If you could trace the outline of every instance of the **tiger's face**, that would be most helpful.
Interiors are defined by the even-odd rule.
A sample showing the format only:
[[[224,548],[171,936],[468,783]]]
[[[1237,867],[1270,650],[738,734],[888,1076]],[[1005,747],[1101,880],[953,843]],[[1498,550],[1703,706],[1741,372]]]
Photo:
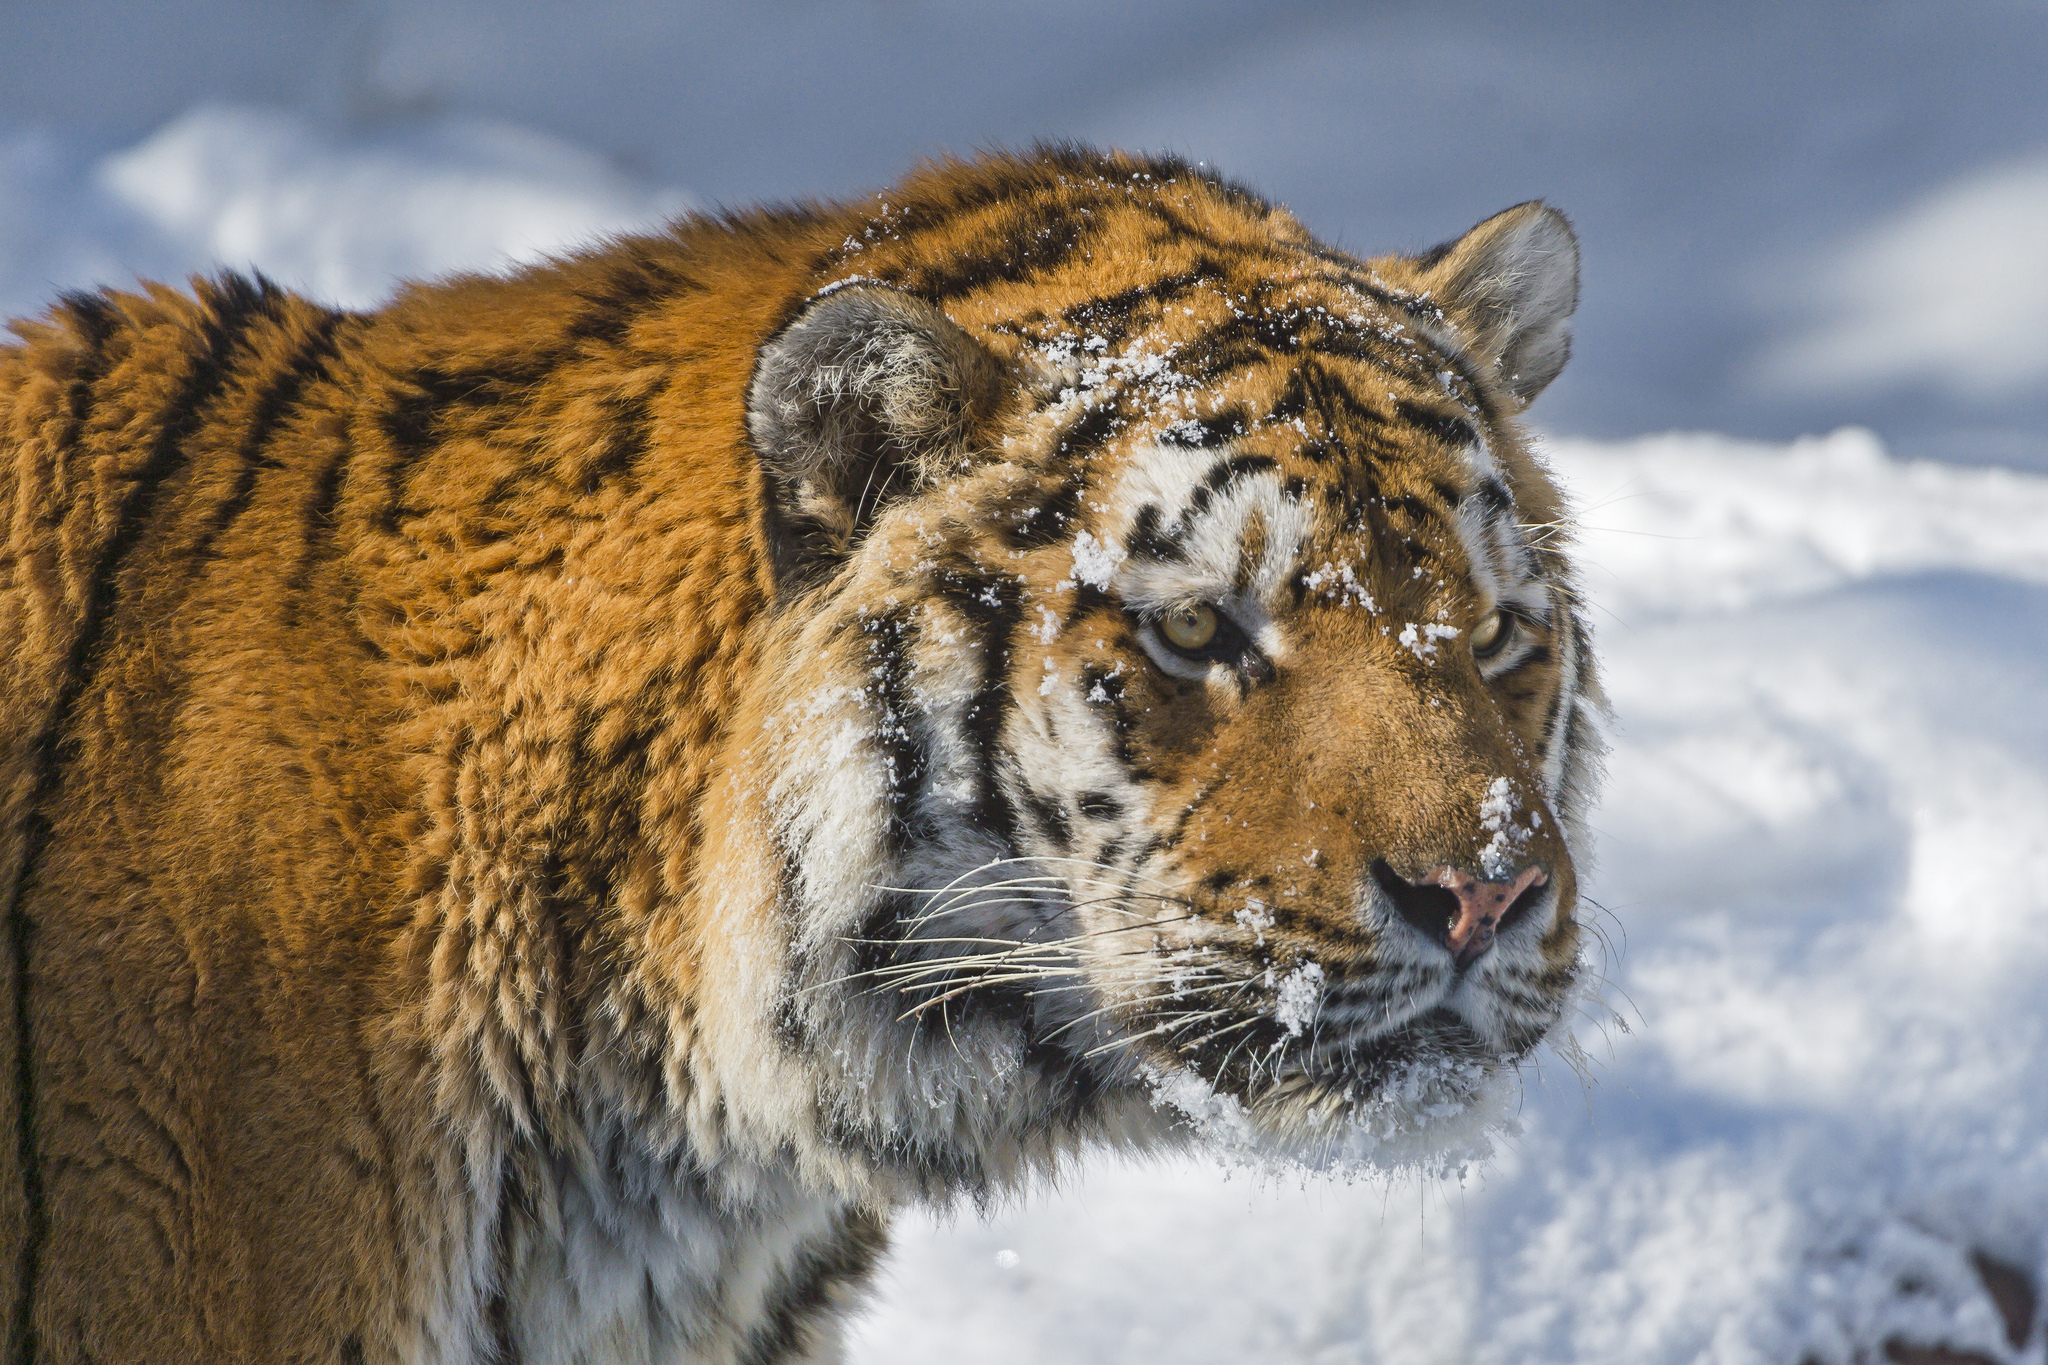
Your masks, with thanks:
[[[753,432],[766,453],[792,589],[775,701],[765,710],[763,804],[783,860],[782,911],[791,940],[776,1006],[787,1045],[827,1060],[837,1140],[975,1165],[998,1143],[1032,1156],[1026,1133],[1139,1125],[1146,1096],[1193,1079],[1275,1138],[1319,1143],[1401,1072],[1443,1063],[1475,1076],[1527,1054],[1560,1020],[1577,974],[1575,836],[1594,758],[1591,669],[1562,544],[1560,499],[1518,442],[1510,416],[1557,369],[1575,280],[1538,279],[1506,334],[1457,311],[1483,280],[1570,249],[1568,230],[1549,210],[1520,209],[1446,250],[1434,280],[1305,253],[1287,269],[1157,288],[1107,311],[1092,303],[950,323],[873,284],[828,293],[786,331],[757,376]]]

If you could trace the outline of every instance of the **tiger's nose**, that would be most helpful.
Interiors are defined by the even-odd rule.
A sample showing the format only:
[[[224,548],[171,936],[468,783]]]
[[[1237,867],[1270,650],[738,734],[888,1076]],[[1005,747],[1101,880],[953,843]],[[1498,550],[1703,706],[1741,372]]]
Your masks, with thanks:
[[[1433,868],[1428,878],[1457,898],[1457,911],[1444,934],[1445,945],[1453,954],[1457,966],[1462,969],[1491,948],[1501,924],[1524,892],[1547,883],[1547,875],[1540,867],[1532,866],[1523,869],[1511,882],[1487,882],[1464,870],[1445,867]]]
[[[1398,876],[1382,859],[1374,861],[1372,873],[1405,919],[1444,945],[1452,953],[1456,967],[1461,971],[1489,950],[1501,929],[1527,907],[1521,898],[1548,882],[1548,874],[1541,866],[1528,866],[1509,881],[1487,881],[1468,871],[1442,865],[1430,869],[1419,883],[1411,883]]]

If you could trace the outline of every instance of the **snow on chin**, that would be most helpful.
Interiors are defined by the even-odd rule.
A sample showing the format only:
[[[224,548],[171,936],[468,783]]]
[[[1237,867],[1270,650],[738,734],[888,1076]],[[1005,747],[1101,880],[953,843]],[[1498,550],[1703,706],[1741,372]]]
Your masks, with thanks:
[[[1460,1180],[1497,1154],[1497,1140],[1514,1138],[1521,1130],[1513,1109],[1521,1088],[1510,1069],[1463,1058],[1427,1054],[1401,1065],[1360,1094],[1348,1095],[1302,1080],[1278,1086],[1248,1104],[1237,1096],[1219,1091],[1192,1068],[1147,1068],[1141,1073],[1155,1108],[1168,1115],[1194,1148],[1226,1168],[1251,1171],[1264,1179],[1280,1181],[1316,1176],[1348,1181],[1410,1175]]]

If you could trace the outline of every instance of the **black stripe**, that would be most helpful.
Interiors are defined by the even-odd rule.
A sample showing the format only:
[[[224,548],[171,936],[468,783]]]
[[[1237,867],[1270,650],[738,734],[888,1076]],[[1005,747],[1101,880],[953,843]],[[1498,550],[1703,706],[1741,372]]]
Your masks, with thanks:
[[[869,675],[874,679],[874,695],[881,712],[874,732],[885,769],[885,789],[889,812],[885,838],[890,855],[900,857],[912,847],[916,839],[915,808],[932,767],[929,741],[910,693],[911,648],[918,637],[908,608],[899,608],[862,623],[868,638]]]
[[[1105,397],[1088,407],[1081,417],[1062,433],[1058,449],[1061,454],[1071,459],[1079,459],[1095,452],[1108,443],[1127,422],[1127,414],[1123,411],[1122,394]]]
[[[1186,347],[1175,368],[1199,384],[1209,384],[1226,374],[1275,360],[1279,357],[1307,354],[1354,361],[1384,372],[1404,376],[1419,384],[1434,384],[1436,372],[1424,368],[1424,355],[1393,346],[1375,334],[1337,325],[1332,316],[1320,310],[1285,309],[1263,310],[1253,301],[1241,315],[1232,318]]]
[[[1278,470],[1277,460],[1263,455],[1236,455],[1217,461],[1195,486],[1175,527],[1174,536],[1184,536],[1217,497],[1233,488],[1239,483],[1265,471]]]
[[[238,466],[235,484],[193,544],[191,556],[199,560],[210,556],[214,542],[245,509],[252,498],[261,469],[284,467],[265,453],[276,430],[309,382],[324,377],[337,348],[336,331],[346,315],[328,311],[316,323],[291,358],[273,375],[270,386],[257,403],[237,452]]]
[[[1006,514],[999,513],[998,529],[1011,548],[1042,548],[1067,538],[1069,525],[1079,511],[1084,484],[1080,469],[1068,469],[1064,478],[1052,491],[1035,502],[1027,502]]]
[[[576,291],[576,298],[587,307],[568,324],[564,334],[574,340],[593,340],[608,345],[619,345],[633,325],[653,309],[679,295],[703,292],[703,283],[658,254],[652,242],[629,241],[616,248],[605,279],[596,289]]]
[[[25,1224],[13,1320],[22,1340],[21,1362],[30,1365],[36,1360],[37,1338],[32,1322],[42,1243],[47,1233],[48,1219],[36,1133],[36,1096],[29,999],[32,928],[25,909],[28,874],[49,833],[47,821],[39,810],[31,810],[24,827],[24,859],[8,914],[10,970],[12,979],[16,1054],[14,1060],[17,1106],[16,1157],[23,1185]]]
[[[1170,849],[1177,847],[1184,838],[1187,828],[1202,805],[1206,803],[1216,790],[1215,786],[1200,788],[1176,816],[1174,823],[1161,842],[1163,847]]]
[[[1400,400],[1396,406],[1397,415],[1405,423],[1426,430],[1446,444],[1461,448],[1478,443],[1477,435],[1470,423],[1460,416],[1408,400]]]
[[[1126,549],[1133,558],[1158,562],[1179,563],[1185,559],[1185,549],[1166,534],[1161,528],[1162,514],[1158,504],[1148,502],[1141,507],[1134,518]]]
[[[1326,429],[1334,433],[1354,427],[1367,428],[1379,426],[1388,421],[1385,414],[1360,402],[1350,389],[1313,355],[1298,363],[1289,374],[1287,383],[1264,420],[1274,423],[1288,422],[1312,415],[1319,417]]]
[[[1419,526],[1444,517],[1443,511],[1430,505],[1414,494],[1406,494],[1383,500],[1390,511],[1396,507],[1405,513],[1411,526]]]
[[[903,205],[907,225],[928,229],[951,223],[982,209],[1048,193],[1079,202],[1082,190],[1096,189],[1086,202],[1094,205],[1111,198],[1120,205],[1131,202],[1123,190],[1134,175],[1149,181],[1152,188],[1163,190],[1180,180],[1202,187],[1230,204],[1265,217],[1272,208],[1257,193],[1172,155],[1158,154],[1122,162],[1093,148],[1072,142],[1040,141],[1019,156],[1008,158],[971,179],[926,189],[924,200],[914,199]]]
[[[449,424],[464,414],[520,404],[545,377],[557,357],[537,350],[503,372],[485,369],[454,372],[437,365],[422,365],[396,378],[382,395],[383,405],[372,419],[388,445],[390,458],[381,472],[387,482],[384,502],[373,510],[372,521],[383,534],[397,535],[401,519],[415,510],[404,502],[403,485],[409,468],[439,445]]]
[[[1113,820],[1120,818],[1125,810],[1122,803],[1110,793],[1099,791],[1089,791],[1079,794],[1076,803],[1080,813],[1090,819]]]
[[[1188,418],[1174,423],[1162,430],[1157,439],[1159,445],[1195,449],[1218,447],[1245,434],[1248,428],[1247,414],[1241,407],[1231,405],[1206,418]]]
[[[964,716],[965,739],[976,751],[975,789],[969,816],[972,826],[993,836],[1007,848],[1014,848],[1015,815],[996,775],[1002,730],[1015,699],[1010,683],[1014,638],[1022,619],[1021,591],[1016,579],[1005,575],[986,576],[970,569],[941,569],[934,583],[942,599],[970,623],[979,635],[981,674]]]
[[[1101,334],[1112,351],[1119,350],[1134,330],[1131,322],[1141,308],[1151,304],[1148,314],[1153,315],[1205,284],[1222,281],[1228,276],[1221,261],[1206,253],[1198,257],[1190,268],[1151,282],[1068,307],[1059,315],[1072,326],[1089,328]]]
[[[910,892],[890,889],[879,895],[866,911],[855,931],[850,976],[857,989],[886,990],[873,984],[875,971],[898,962],[897,950],[917,925],[917,903]],[[820,991],[807,996],[794,990],[787,991],[778,1015],[779,1032],[795,1051],[813,1050],[813,1035],[799,1005],[806,1001],[816,1001],[819,1008],[834,1009],[839,1002],[819,999]],[[811,964],[805,962],[793,964],[792,980],[800,980],[805,974],[801,969]],[[786,872],[786,884],[794,885],[794,869]]]
[[[1559,733],[1559,721],[1569,689],[1560,682],[1549,703],[1541,729],[1546,760],[1552,753],[1557,752],[1557,745],[1562,737]]]
[[[777,1276],[766,1303],[766,1321],[749,1332],[741,1365],[791,1365],[810,1356],[813,1342],[808,1339],[814,1329],[869,1279],[887,1246],[884,1225],[862,1210],[848,1210],[840,1215],[837,1227],[826,1237],[800,1251]]]
[[[78,438],[88,413],[93,389],[102,376],[107,363],[104,348],[119,323],[111,302],[103,294],[75,292],[63,296],[55,311],[68,316],[74,330],[87,345],[88,355],[69,387],[68,406],[72,429],[65,437],[67,443]]]
[[[1041,1101],[1050,1110],[1035,1122],[1055,1132],[1082,1123],[1093,1112],[1105,1088],[1090,1058],[1072,1051],[1077,1035],[1070,1029],[1051,1043],[1037,1036],[1036,1019],[1028,1019],[1023,1058],[1024,1066],[1041,1079]]]
[[[633,476],[651,445],[654,403],[663,390],[658,390],[655,394],[616,402],[609,406],[613,421],[612,438],[599,447],[591,461],[579,471],[583,492],[595,493],[608,479]]]
[[[1576,758],[1584,743],[1582,734],[1583,730],[1580,707],[1573,705],[1568,707],[1566,712],[1564,742],[1565,750],[1568,759]]]
[[[41,807],[54,787],[54,739],[70,709],[71,700],[61,688],[58,703],[46,720],[46,730],[29,753],[36,773],[22,832],[22,860],[10,889],[7,917],[15,1037],[16,1157],[23,1185],[24,1227],[12,1321],[20,1334],[23,1365],[34,1365],[38,1344],[33,1324],[33,1309],[48,1218],[36,1132],[36,1093],[29,996],[33,926],[26,915],[27,886],[51,829]],[[66,446],[76,440],[90,412],[91,393],[107,367],[105,348],[117,325],[113,309],[103,294],[65,294],[54,311],[67,316],[86,353],[69,388],[67,406],[71,429],[64,438]],[[66,674],[67,683],[83,663],[76,648]]]
[[[267,281],[228,274],[199,292],[208,313],[203,324],[204,349],[194,358],[175,399],[163,409],[159,429],[91,577],[64,675],[44,728],[30,750],[31,785],[23,853],[9,907],[17,1037],[18,1145],[27,1210],[16,1318],[23,1331],[23,1361],[35,1360],[36,1342],[31,1323],[48,1219],[35,1131],[34,1063],[30,1032],[29,991],[33,929],[26,916],[27,891],[52,830],[46,812],[72,750],[62,739],[80,697],[93,677],[102,639],[111,624],[121,564],[144,532],[165,483],[180,463],[202,409],[220,390],[227,376],[225,363],[237,339],[259,311],[273,314],[281,295]],[[74,416],[81,424],[87,414],[91,391],[103,377],[98,363],[112,331],[112,309],[92,295],[75,295],[64,301],[94,351],[73,392]]]
[[[888,281],[929,300],[941,303],[974,294],[997,282],[1016,283],[1064,264],[1101,231],[1102,220],[1082,215],[1067,205],[1056,203],[1018,205],[1016,214],[997,223],[979,240],[948,254],[944,261],[906,269]]]
[[[1040,834],[1051,843],[1063,854],[1070,852],[1073,845],[1072,825],[1060,799],[1040,792],[1026,784],[1023,787],[1023,802]]]
[[[1085,582],[1075,584],[1071,594],[1071,601],[1060,617],[1061,632],[1071,629],[1086,616],[1103,609],[1118,613],[1118,625],[1123,621],[1121,604],[1104,590]]]
[[[1579,613],[1566,604],[1553,604],[1553,611],[1562,616],[1565,626],[1570,632],[1572,663],[1571,689],[1575,696],[1585,694],[1591,656],[1591,643],[1588,631]]]
[[[421,455],[438,442],[440,430],[451,413],[465,407],[489,407],[520,396],[543,376],[545,369],[502,376],[488,372],[451,373],[436,366],[422,366],[402,377],[403,388],[394,394],[389,407],[379,417],[380,427],[396,451],[407,460]]]
[[[1087,664],[1079,670],[1082,693],[1092,704],[1106,709],[1110,717],[1114,760],[1133,782],[1153,781],[1157,776],[1148,765],[1139,763],[1131,744],[1131,736],[1136,732],[1136,722],[1128,705],[1124,677],[1107,671],[1096,665]],[[1111,643],[1120,652],[1136,652],[1142,647],[1127,635]]]
[[[333,542],[337,519],[337,510],[345,475],[351,463],[352,448],[344,443],[313,481],[310,496],[305,502],[299,539],[300,551],[290,571],[279,585],[278,594],[284,606],[286,624],[299,624],[298,603],[308,585],[313,571]]]
[[[1471,496],[1481,504],[1491,518],[1497,519],[1511,514],[1514,509],[1512,497],[1508,490],[1497,480],[1489,477],[1483,480]],[[1449,500],[1452,507],[1458,506],[1456,500]]]

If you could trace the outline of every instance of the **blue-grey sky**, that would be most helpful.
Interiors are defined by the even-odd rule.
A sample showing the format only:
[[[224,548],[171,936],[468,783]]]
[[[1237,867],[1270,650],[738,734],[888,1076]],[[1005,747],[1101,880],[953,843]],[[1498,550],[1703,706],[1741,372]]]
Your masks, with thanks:
[[[1507,204],[1541,196],[1571,214],[1584,240],[1585,288],[1576,361],[1535,415],[1556,430],[1608,436],[1680,426],[1775,438],[1852,423],[1873,426],[1901,453],[2048,467],[2048,191],[2048,6],[2014,0],[1658,6],[1591,0],[1550,3],[1239,4],[1213,0],[967,5],[898,0],[827,6],[786,0],[726,6],[591,0],[572,6],[457,0],[16,1],[0,49],[0,304],[26,311],[56,286],[199,267],[243,239],[166,230],[163,161],[150,162],[156,218],[107,207],[108,163],[206,107],[235,107],[246,119],[206,141],[208,165],[233,159],[260,114],[332,149],[418,147],[464,118],[541,135],[596,159],[624,186],[677,191],[699,205],[839,194],[888,182],[920,156],[1052,137],[1175,151],[1206,162],[1286,203],[1327,239],[1362,253],[1432,244]],[[432,269],[445,258],[391,247],[391,270]],[[353,237],[325,249],[375,254]]]

